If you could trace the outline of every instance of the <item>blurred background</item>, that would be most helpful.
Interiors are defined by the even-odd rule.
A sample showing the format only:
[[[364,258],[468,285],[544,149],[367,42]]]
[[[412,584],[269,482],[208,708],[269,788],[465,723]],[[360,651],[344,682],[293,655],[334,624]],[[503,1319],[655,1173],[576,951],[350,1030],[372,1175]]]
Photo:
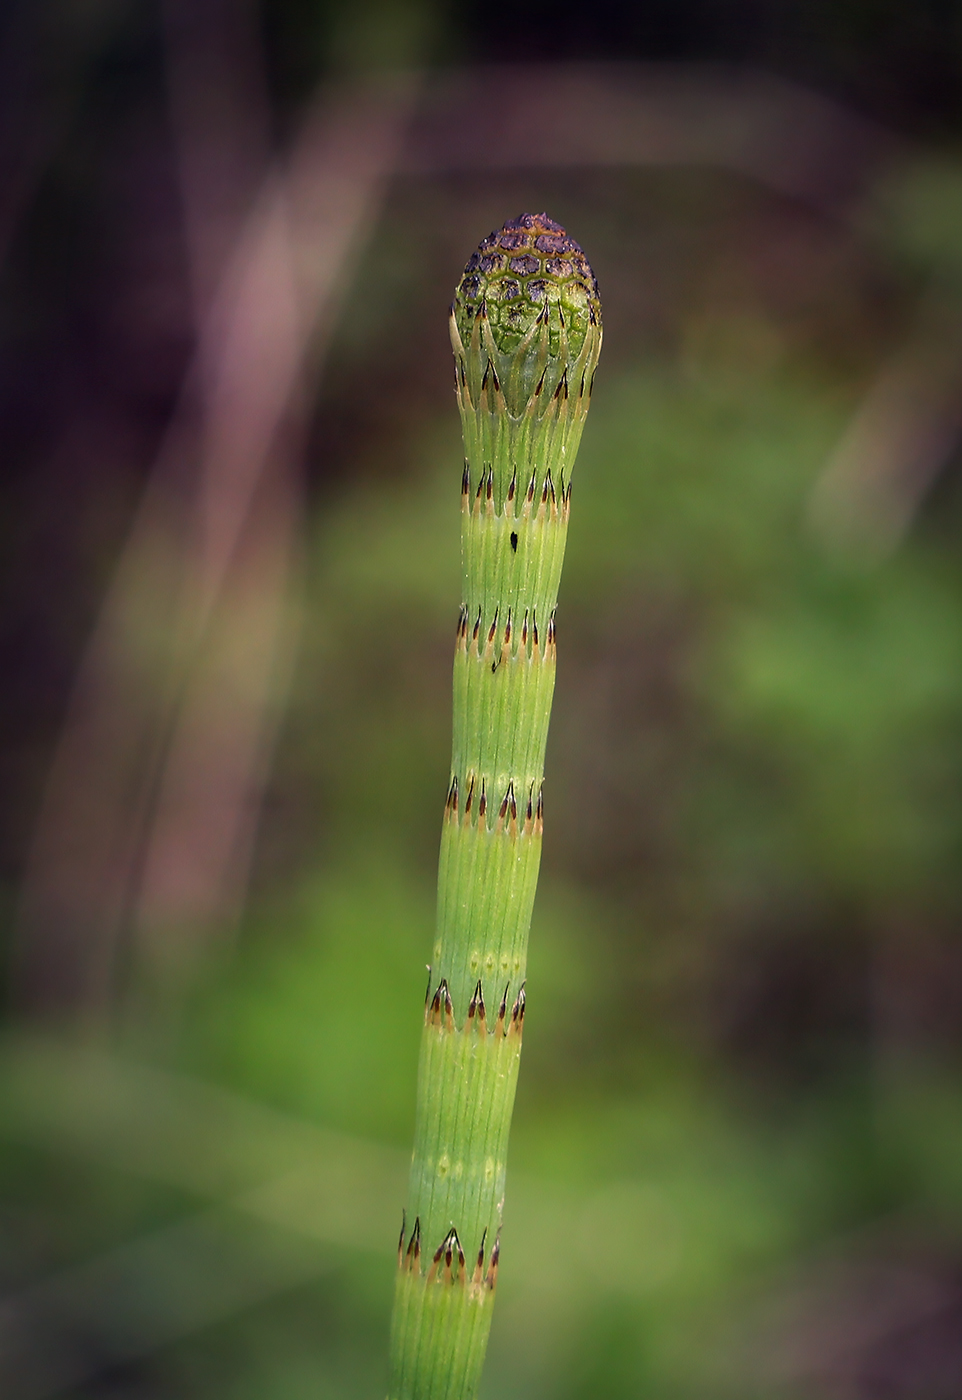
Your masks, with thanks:
[[[501,1284],[483,1395],[508,1400],[958,1400],[962,1377],[962,6],[938,0],[531,2],[516,11],[427,0],[12,0],[0,21],[0,950],[0,1388],[8,1398],[337,1400],[384,1395],[393,1262],[412,1133],[418,1034],[450,744],[450,664],[457,611],[460,447],[445,316],[457,275],[481,236],[522,210],[547,211],[583,243],[602,285],[607,341],[578,466],[559,620],[561,660],[548,758],[546,850],[531,942],[529,1025],[514,1127]]]

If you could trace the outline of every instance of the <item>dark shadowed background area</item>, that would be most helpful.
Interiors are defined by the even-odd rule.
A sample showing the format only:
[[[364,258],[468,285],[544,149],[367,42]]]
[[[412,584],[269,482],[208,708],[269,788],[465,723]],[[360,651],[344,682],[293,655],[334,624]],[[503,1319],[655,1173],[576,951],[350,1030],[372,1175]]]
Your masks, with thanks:
[[[351,1400],[384,1395],[393,1262],[411,1136],[420,1013],[450,741],[450,666],[457,613],[460,449],[445,317],[457,275],[481,236],[522,210],[546,210],[584,245],[601,283],[607,340],[575,478],[547,780],[545,853],[531,942],[528,1032],[515,1120],[498,1306],[482,1396],[516,1400],[958,1400],[962,1374],[962,5],[898,0],[492,6],[292,0],[18,0],[0,18],[0,967],[0,1391],[11,1400]]]

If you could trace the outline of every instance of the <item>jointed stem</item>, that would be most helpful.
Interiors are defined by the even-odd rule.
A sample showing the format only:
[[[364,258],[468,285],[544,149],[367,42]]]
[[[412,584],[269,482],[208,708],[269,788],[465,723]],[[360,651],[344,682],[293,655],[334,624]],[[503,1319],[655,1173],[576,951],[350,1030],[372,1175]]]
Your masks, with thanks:
[[[527,941],[540,861],[543,818],[543,767],[556,664],[555,612],[568,523],[571,475],[602,339],[596,283],[580,248],[544,215],[524,215],[489,237],[468,263],[452,308],[452,336],[466,457],[462,481],[463,594],[456,632],[452,769],[441,837],[437,920],[419,1067],[416,1130],[409,1191],[411,1228],[402,1228],[392,1340],[392,1400],[465,1400],[474,1395],[483,1362],[498,1272],[508,1136],[518,1073],[524,1020]]]

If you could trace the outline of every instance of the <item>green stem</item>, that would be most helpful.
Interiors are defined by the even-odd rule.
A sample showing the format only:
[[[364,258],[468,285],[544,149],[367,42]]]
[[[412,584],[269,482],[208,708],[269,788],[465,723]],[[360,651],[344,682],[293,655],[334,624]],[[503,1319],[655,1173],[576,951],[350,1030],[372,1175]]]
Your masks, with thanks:
[[[522,1044],[528,935],[541,855],[544,757],[555,675],[555,612],[568,524],[571,476],[602,341],[596,281],[579,246],[545,215],[522,215],[484,241],[465,269],[452,307],[451,330],[465,449],[462,495],[463,593],[456,635],[452,769],[441,837],[437,921],[419,1065],[416,1126],[406,1223],[402,1228],[392,1334],[391,1400],[467,1400],[476,1393],[488,1337],[499,1262],[508,1137]]]

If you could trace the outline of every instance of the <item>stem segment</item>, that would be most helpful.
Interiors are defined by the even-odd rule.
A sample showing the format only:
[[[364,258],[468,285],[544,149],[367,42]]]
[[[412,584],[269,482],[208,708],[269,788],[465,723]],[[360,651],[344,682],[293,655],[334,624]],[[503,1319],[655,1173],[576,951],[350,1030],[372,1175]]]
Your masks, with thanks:
[[[456,633],[452,770],[441,836],[437,928],[426,998],[408,1212],[402,1227],[392,1335],[390,1400],[467,1400],[476,1393],[488,1337],[499,1263],[508,1137],[522,1044],[527,941],[541,855],[544,757],[555,675],[555,612],[569,516],[571,476],[602,341],[597,283],[581,249],[546,215],[523,214],[486,238],[467,264],[452,305],[451,330],[465,450],[462,490],[463,593]]]

